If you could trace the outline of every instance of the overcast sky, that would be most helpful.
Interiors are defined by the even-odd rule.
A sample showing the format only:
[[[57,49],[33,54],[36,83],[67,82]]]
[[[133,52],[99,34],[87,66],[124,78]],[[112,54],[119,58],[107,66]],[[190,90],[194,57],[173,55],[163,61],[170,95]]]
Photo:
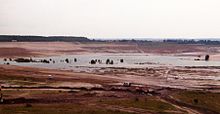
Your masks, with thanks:
[[[220,0],[0,0],[0,34],[10,34],[33,35],[60,35],[83,36],[91,38],[143,38],[168,38],[172,37],[177,38],[203,38],[205,37],[220,38]]]

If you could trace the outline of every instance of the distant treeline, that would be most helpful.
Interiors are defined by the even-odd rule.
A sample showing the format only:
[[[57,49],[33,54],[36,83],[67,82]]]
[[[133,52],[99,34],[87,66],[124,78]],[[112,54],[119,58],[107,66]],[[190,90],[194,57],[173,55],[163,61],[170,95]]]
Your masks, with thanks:
[[[27,36],[11,35],[0,35],[0,42],[51,42],[56,41],[71,42],[87,42],[91,41],[91,40],[85,37],[77,37],[61,36],[51,36],[47,37],[41,36]]]
[[[132,43],[139,43],[156,42],[161,42],[161,41],[165,43],[169,43],[184,44],[196,44],[213,45],[220,45],[220,41],[216,40],[193,40],[175,39],[159,40],[155,41],[149,40],[137,40],[133,39],[129,40],[126,39],[122,40],[94,40],[96,39],[91,40],[85,37],[81,37],[67,36],[47,36],[49,37],[41,36],[31,36],[13,35],[0,35],[0,42],[53,42],[57,41],[68,42],[110,42]]]
[[[169,39],[167,40],[163,40],[163,42],[167,43],[171,43],[186,44],[197,44],[212,45],[220,45],[220,41],[208,40],[181,40],[177,39],[179,40]]]
[[[154,41],[146,40],[140,40],[130,39],[132,40],[125,39],[119,40],[121,39],[117,40],[97,40],[93,39],[92,41],[97,42],[108,42],[121,43],[143,43],[152,42]]]

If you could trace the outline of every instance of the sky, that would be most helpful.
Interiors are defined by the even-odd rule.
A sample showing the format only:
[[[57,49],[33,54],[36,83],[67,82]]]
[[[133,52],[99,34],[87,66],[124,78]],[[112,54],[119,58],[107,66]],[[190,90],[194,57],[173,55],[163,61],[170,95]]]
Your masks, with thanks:
[[[49,36],[53,35],[76,36],[83,36],[91,38],[191,38],[220,38],[220,0],[0,0],[0,34],[15,35],[40,35]]]

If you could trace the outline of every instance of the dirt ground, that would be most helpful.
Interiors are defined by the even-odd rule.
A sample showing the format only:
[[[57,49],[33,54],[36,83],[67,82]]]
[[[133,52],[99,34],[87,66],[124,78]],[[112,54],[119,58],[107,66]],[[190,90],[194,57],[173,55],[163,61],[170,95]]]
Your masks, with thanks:
[[[32,54],[32,56],[48,56],[55,55],[70,54],[74,54],[93,53],[98,52],[102,53],[104,52],[109,53],[107,52],[113,53],[122,52],[137,52],[137,50],[133,48],[137,47],[136,46],[132,44],[118,44],[106,43],[102,44],[98,43],[93,43],[89,44],[85,43],[78,43],[58,42],[15,42],[17,43],[9,42],[3,42],[5,43],[0,43],[0,57],[4,57],[23,56],[30,56],[30,51]],[[26,50],[21,54],[17,54],[16,52],[20,49]],[[14,55],[12,54],[9,53],[14,53]]]
[[[43,113],[48,114],[58,114],[63,113],[72,114],[76,113],[87,114],[129,114],[131,113],[144,114],[220,114],[220,84],[219,79],[212,79],[220,75],[219,67],[165,67],[129,68],[105,68],[92,72],[76,72],[69,70],[48,69],[16,66],[12,65],[0,65],[0,81],[2,88],[2,92],[4,101],[0,105],[0,113],[5,114],[19,113],[26,114],[39,114]],[[154,43],[143,44],[127,43],[89,43],[91,44],[81,43],[51,42],[7,42],[5,43],[0,43],[0,57],[19,57],[42,56],[47,56],[67,54],[107,53],[140,53],[163,54],[181,55],[190,56],[197,56],[201,54],[210,54],[212,60],[220,60],[219,52],[220,47],[216,46],[189,45],[171,44],[159,44],[155,45]],[[122,84],[126,82],[132,83],[130,87]]]
[[[67,42],[0,42],[0,57],[4,57],[25,56],[48,56],[55,55],[70,54],[74,54],[95,53],[143,53],[164,54],[174,54],[192,56],[197,56],[201,54],[205,54],[216,55],[212,58],[219,60],[220,60],[219,56],[220,52],[220,46],[216,45],[197,45],[175,44],[165,43],[155,42],[151,42],[142,44],[136,43],[117,43],[109,42],[103,43],[97,42],[87,43],[73,42],[75,43]]]
[[[220,99],[214,101],[212,96],[219,97],[219,89],[220,91],[219,81],[190,79],[184,80],[178,77],[172,77],[177,74],[205,76],[208,75],[219,75],[220,71],[194,68],[178,68],[170,69],[169,77],[161,75],[168,70],[166,68],[148,69],[120,69],[112,68],[107,70],[110,72],[100,73],[101,72],[93,73],[79,73],[70,71],[24,67],[8,65],[0,65],[0,79],[4,101],[4,105],[0,106],[0,109],[7,114],[7,109],[11,107],[15,106],[19,109],[9,111],[9,113],[19,113],[20,111],[24,111],[24,113],[30,113],[33,109],[37,112],[41,112],[40,107],[48,106],[48,109],[43,110],[57,110],[53,113],[59,114],[59,110],[63,110],[67,113],[101,113],[111,112],[112,114],[117,113],[154,113],[178,113],[186,114],[184,113],[194,114],[219,113],[220,109],[211,107],[215,104],[219,105]],[[193,103],[195,99],[204,100],[212,100],[204,107],[202,102],[197,104]],[[131,82],[133,86],[123,86],[123,82]],[[202,94],[209,94],[213,95],[209,97],[201,97]],[[194,92],[193,97],[188,96],[188,91]],[[89,107],[88,110],[84,110],[83,106]],[[82,106],[77,108],[72,107],[73,105]],[[176,97],[182,100],[177,100]],[[53,109],[58,106],[59,108]],[[66,107],[70,107],[67,110]]]

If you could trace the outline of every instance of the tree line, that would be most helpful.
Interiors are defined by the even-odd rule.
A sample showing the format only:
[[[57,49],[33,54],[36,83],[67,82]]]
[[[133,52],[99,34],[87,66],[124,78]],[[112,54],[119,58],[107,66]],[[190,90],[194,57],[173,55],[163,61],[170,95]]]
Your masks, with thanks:
[[[91,41],[91,40],[85,37],[74,37],[70,36],[72,37],[68,36],[47,36],[49,37],[41,36],[28,36],[12,35],[0,35],[0,42],[46,42],[57,41],[72,42],[76,42],[74,41],[81,42],[87,42]]]
[[[220,45],[220,41],[212,40],[192,40],[194,39],[190,40],[183,40],[179,39],[177,40],[173,39],[169,39],[167,40],[163,40],[163,42],[167,43],[171,43],[186,44],[197,44],[212,45]]]

